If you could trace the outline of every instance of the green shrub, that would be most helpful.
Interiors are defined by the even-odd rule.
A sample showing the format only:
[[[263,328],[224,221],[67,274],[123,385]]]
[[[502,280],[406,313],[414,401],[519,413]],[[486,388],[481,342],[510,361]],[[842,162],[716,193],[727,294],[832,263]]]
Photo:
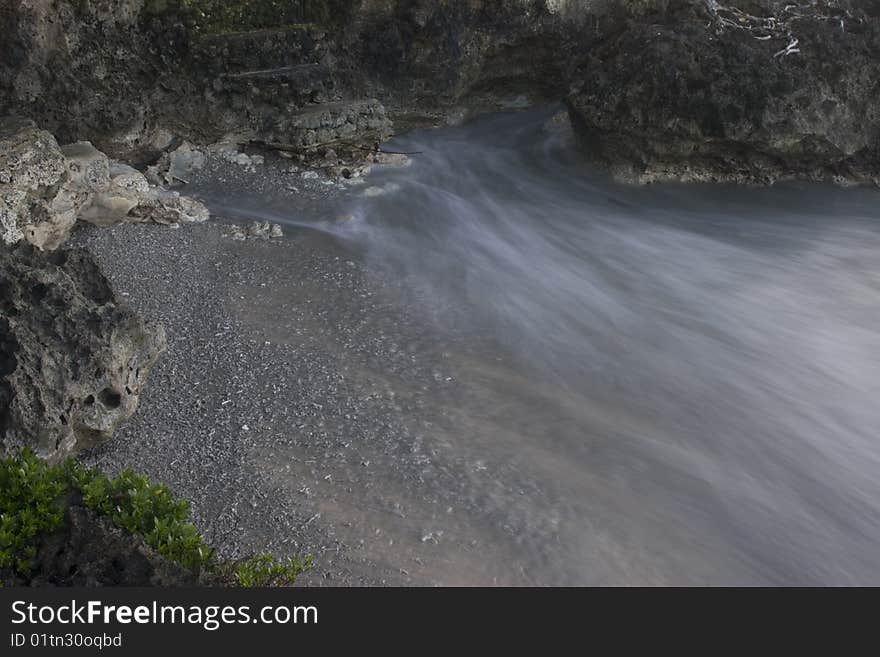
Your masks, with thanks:
[[[10,568],[24,573],[31,570],[31,561],[36,555],[38,537],[59,527],[63,521],[64,513],[63,497],[68,489],[65,468],[58,466],[49,466],[31,452],[25,452],[21,456],[0,460],[0,569]]]
[[[165,485],[151,483],[147,477],[128,470],[111,479],[96,470],[86,470],[75,468],[75,477],[85,505],[108,517],[116,524],[131,533],[143,537],[146,543],[168,558],[190,569],[199,570],[208,564],[213,552],[202,540],[194,525],[189,522],[189,504],[184,500],[176,499]]]
[[[213,551],[203,540],[189,518],[189,504],[184,500],[177,499],[166,486],[151,482],[146,476],[127,470],[112,479],[96,469],[88,469],[71,459],[53,467],[27,450],[18,455],[0,460],[0,571],[7,570],[25,576],[29,574],[42,537],[60,527],[64,519],[66,505],[71,494],[79,492],[85,505],[132,534],[140,537],[160,554],[196,573],[204,571],[216,574],[223,580],[243,586],[262,586],[292,583],[301,572],[311,566],[311,557],[279,560],[268,554],[259,554],[234,564],[217,563]]]
[[[293,583],[300,574],[312,566],[312,559],[310,555],[301,560],[292,556],[285,560],[278,560],[273,555],[262,553],[244,560],[235,565],[234,576],[237,584],[243,587],[257,587],[287,585]]]

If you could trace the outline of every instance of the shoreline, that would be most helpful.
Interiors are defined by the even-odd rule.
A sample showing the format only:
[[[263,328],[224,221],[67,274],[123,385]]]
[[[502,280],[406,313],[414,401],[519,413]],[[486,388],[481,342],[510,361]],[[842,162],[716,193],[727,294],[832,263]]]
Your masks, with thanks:
[[[242,310],[253,309],[243,293],[265,272],[262,263],[271,258],[302,264],[307,261],[309,248],[298,239],[237,242],[222,235],[224,225],[212,220],[205,224],[184,226],[175,231],[152,225],[124,224],[108,228],[81,227],[72,237],[69,245],[84,247],[97,258],[120,299],[166,326],[169,346],[152,371],[135,415],[105,444],[80,456],[85,462],[113,473],[130,467],[163,482],[191,503],[193,520],[207,538],[226,537],[215,542],[220,553],[232,558],[250,551],[268,550],[283,553],[313,553],[319,567],[301,577],[305,584],[331,578],[334,583],[355,585],[378,584],[384,579],[361,572],[362,564],[348,562],[331,528],[322,525],[305,496],[301,504],[280,493],[277,485],[254,465],[254,453],[269,450],[285,438],[275,425],[286,420],[293,426],[295,394],[276,373],[282,360],[293,361],[307,370],[311,368],[296,351],[262,338],[241,319]],[[322,267],[343,262],[319,250],[317,257]]]
[[[427,321],[413,314],[392,284],[370,270],[340,241],[319,231],[286,227],[283,239],[237,241],[223,235],[227,224],[214,220],[173,229],[144,224],[123,224],[108,228],[80,227],[68,245],[84,247],[95,256],[121,301],[165,326],[169,346],[151,373],[137,411],[112,440],[79,458],[112,474],[126,468],[144,472],[190,501],[196,527],[228,559],[253,551],[314,555],[315,567],[297,579],[303,585],[371,585],[526,584],[532,579],[503,565],[516,559],[516,548],[487,517],[512,511],[493,508],[451,442],[460,436],[446,410],[463,403],[466,392],[446,359],[448,346]]]

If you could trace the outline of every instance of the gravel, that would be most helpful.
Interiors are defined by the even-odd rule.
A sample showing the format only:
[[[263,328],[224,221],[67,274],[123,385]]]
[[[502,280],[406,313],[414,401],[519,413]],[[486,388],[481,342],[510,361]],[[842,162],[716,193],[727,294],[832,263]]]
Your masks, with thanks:
[[[279,555],[312,553],[316,565],[301,581],[313,585],[521,584],[535,581],[527,574],[529,554],[518,553],[533,540],[543,545],[554,534],[552,503],[534,480],[521,474],[519,448],[512,442],[502,457],[475,438],[487,408],[505,404],[479,397],[463,380],[460,338],[452,330],[438,330],[430,313],[409,301],[399,281],[368,266],[355,248],[327,234],[287,223],[281,239],[237,241],[224,236],[230,216],[243,222],[256,218],[253,206],[208,221],[175,229],[149,224],[123,224],[109,228],[79,227],[70,241],[94,253],[119,296],[145,317],[164,323],[169,347],[150,374],[136,415],[107,443],[83,458],[111,472],[126,468],[144,471],[190,501],[194,520],[206,536],[228,558],[267,549]],[[316,207],[329,214],[343,191],[326,192],[325,178],[298,181],[299,193],[278,191],[289,175],[275,165],[251,172],[214,158],[187,191],[223,187],[230,198],[260,200],[259,184],[269,192],[260,208],[283,207],[287,218]]]

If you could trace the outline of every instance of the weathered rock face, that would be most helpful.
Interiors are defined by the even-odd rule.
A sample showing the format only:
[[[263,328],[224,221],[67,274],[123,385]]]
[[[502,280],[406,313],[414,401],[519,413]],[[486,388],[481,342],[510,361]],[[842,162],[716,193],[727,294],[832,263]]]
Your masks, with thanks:
[[[41,248],[54,248],[66,237],[87,197],[72,178],[70,169],[78,167],[78,163],[69,163],[52,134],[38,129],[30,120],[7,118],[0,120],[0,238],[4,244],[15,244],[23,239]]]
[[[175,65],[185,50],[186,29],[175,14],[158,11],[166,3],[147,0],[124,0],[85,2],[66,0],[5,0],[0,14],[0,114],[20,114],[31,118],[63,142],[89,140],[111,155],[113,144],[131,144],[144,129],[149,107],[159,107],[173,98],[192,98],[191,103],[199,103],[198,93],[190,94],[186,79],[176,77]],[[164,83],[165,78],[175,78],[174,82]]]
[[[290,136],[300,142],[310,134],[345,130],[347,137],[368,141],[388,131],[383,108],[363,102],[371,97],[393,107],[395,114],[440,114],[458,103],[498,108],[496,101],[523,94],[558,99],[566,87],[562,67],[571,42],[586,32],[580,29],[595,0],[373,0],[288,3],[288,14],[302,20],[265,21],[278,12],[277,2],[209,3],[211,16],[203,21],[191,10],[200,2],[125,0],[116,3],[26,0],[13,0],[9,10],[0,14],[0,29],[9,36],[0,46],[0,112],[28,115],[65,142],[86,138],[113,157],[138,155],[144,164],[158,156],[163,136],[169,133],[200,143],[210,143],[232,134],[241,142]],[[266,15],[260,24],[250,20],[259,9]],[[303,122],[319,122],[303,130]],[[252,29],[265,23],[273,29]]]
[[[476,111],[506,109],[506,104],[522,96],[533,102],[560,99],[567,89],[567,66],[571,58],[596,36],[592,28],[595,11],[605,12],[603,2],[566,0],[537,1],[531,0],[418,0],[408,1],[364,0],[356,14],[348,47],[356,52],[361,73],[377,84],[372,89],[398,118],[414,112],[443,114],[450,108]]]
[[[177,136],[203,145],[217,141],[274,143],[310,151],[327,141],[369,143],[389,132],[386,114],[398,132],[414,125],[458,120],[469,112],[504,109],[565,97],[587,153],[625,179],[643,181],[670,179],[768,182],[784,177],[862,181],[878,179],[877,113],[880,6],[875,0],[659,0],[329,0],[285,3],[283,18],[273,25],[278,5],[270,0],[220,3],[195,0],[123,0],[116,2],[13,0],[0,19],[0,112],[28,115],[65,141],[87,139],[112,156],[152,164]],[[110,210],[125,207],[124,194],[107,201]]]
[[[311,106],[281,115],[263,133],[263,139],[269,143],[275,143],[303,150],[347,140],[361,140],[382,141],[391,134],[391,124],[386,116],[384,107],[375,99],[357,102],[342,102]]]
[[[60,147],[50,133],[37,129],[30,120],[9,118],[0,120],[0,242],[9,245],[24,241],[44,250],[54,250],[65,240],[78,218],[101,226],[123,221],[154,221],[162,225],[206,220],[209,216],[207,208],[197,200],[149,184],[144,175],[129,166],[112,162],[89,142],[79,142]]]
[[[647,11],[629,17],[621,31],[590,49],[574,76],[577,82],[567,100],[573,122],[588,154],[609,167],[622,179],[644,182],[659,180],[724,181],[767,183],[790,177],[862,182],[880,178],[880,4],[867,2],[779,2],[772,0],[732,2],[726,7],[702,0],[670,0],[653,12]]]
[[[0,447],[9,452],[28,446],[45,459],[56,460],[109,439],[116,427],[136,410],[140,390],[149,371],[166,344],[162,327],[143,322],[137,315],[115,302],[110,285],[84,250],[64,250],[44,255],[28,245],[10,249],[0,247],[0,345]]]

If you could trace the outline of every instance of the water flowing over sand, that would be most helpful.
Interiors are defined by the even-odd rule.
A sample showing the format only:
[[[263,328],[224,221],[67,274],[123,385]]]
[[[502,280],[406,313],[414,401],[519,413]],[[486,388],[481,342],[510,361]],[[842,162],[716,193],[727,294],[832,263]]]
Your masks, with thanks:
[[[701,583],[880,584],[880,191],[791,183],[766,189],[669,185],[639,188],[618,185],[580,161],[567,133],[550,120],[557,108],[543,110],[486,117],[461,126],[407,134],[383,146],[390,150],[419,151],[408,168],[381,168],[336,204],[291,222],[315,226],[354,246],[367,265],[399,284],[406,302],[452,344],[448,356],[459,394],[432,401],[450,421],[444,439],[470,469],[454,475],[466,480],[472,501],[487,510],[481,517],[522,576],[498,581],[558,584]],[[267,202],[263,214],[285,221],[284,212]],[[456,564],[455,542],[449,540],[449,562]],[[382,194],[363,195],[366,187],[380,188]]]

